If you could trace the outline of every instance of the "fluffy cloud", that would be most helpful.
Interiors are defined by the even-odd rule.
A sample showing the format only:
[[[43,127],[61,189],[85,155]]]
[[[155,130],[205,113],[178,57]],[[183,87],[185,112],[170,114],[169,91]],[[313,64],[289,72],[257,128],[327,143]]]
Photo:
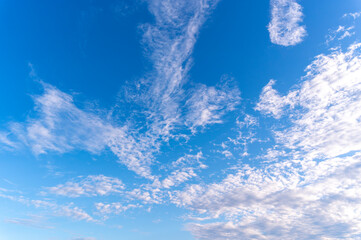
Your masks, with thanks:
[[[305,27],[300,25],[302,22],[303,16],[302,9],[301,5],[298,4],[296,0],[271,0],[271,21],[268,26],[269,31],[271,40],[272,43],[284,46],[290,46],[295,45],[302,42],[307,33]]]

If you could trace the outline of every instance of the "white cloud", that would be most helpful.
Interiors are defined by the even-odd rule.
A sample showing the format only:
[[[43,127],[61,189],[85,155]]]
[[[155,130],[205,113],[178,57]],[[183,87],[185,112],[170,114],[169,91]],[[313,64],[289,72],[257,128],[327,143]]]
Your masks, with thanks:
[[[18,144],[17,144],[9,139],[9,133],[1,132],[0,133],[0,143],[2,143],[7,151],[9,148],[9,150],[14,149],[19,147]]]
[[[327,55],[319,55],[307,68],[307,75],[304,77],[303,82],[299,88],[282,97],[269,84],[265,89],[262,94],[256,109],[260,110],[265,113],[271,113],[277,118],[281,116],[285,111],[291,111],[285,106],[291,106],[292,114],[289,115],[293,126],[284,131],[275,131],[278,142],[283,144],[291,149],[296,149],[307,151],[307,156],[311,158],[326,156],[333,157],[361,149],[361,125],[360,121],[361,115],[361,78],[360,80],[361,69],[360,44],[353,44],[345,53],[338,50]]]
[[[268,26],[269,31],[271,40],[272,43],[284,46],[290,46],[295,45],[302,42],[307,33],[305,26],[301,26],[303,18],[302,7],[298,4],[296,0],[271,0],[271,21]]]
[[[221,118],[225,112],[233,110],[234,106],[239,98],[234,89],[229,89],[225,86],[215,88],[203,86],[194,92],[202,94],[203,98],[198,100],[195,95],[188,100],[182,86],[186,82],[190,58],[198,34],[203,23],[218,1],[214,0],[200,0],[189,2],[174,0],[161,1],[157,0],[149,0],[148,7],[155,20],[153,24],[145,24],[141,26],[143,32],[143,46],[154,66],[154,70],[136,84],[136,91],[129,88],[125,92],[127,107],[141,104],[141,111],[136,112],[140,114],[135,116],[133,109],[131,116],[127,116],[122,123],[114,123],[119,117],[107,112],[102,116],[97,109],[81,109],[75,104],[72,96],[44,83],[44,94],[34,97],[37,115],[30,118],[25,124],[15,123],[11,124],[11,137],[15,136],[17,140],[30,147],[35,154],[44,154],[53,151],[63,153],[76,149],[85,150],[95,154],[100,153],[105,149],[110,149],[127,168],[141,176],[153,180],[157,178],[152,175],[151,167],[155,160],[154,155],[159,151],[162,144],[171,138],[188,137],[184,135],[175,136],[174,129],[189,127],[193,130],[198,126],[221,122]],[[7,134],[0,134],[0,141],[11,148],[13,144]],[[201,117],[197,115],[198,111],[202,111]],[[31,75],[36,75],[33,68]]]
[[[119,158],[119,162],[125,165],[131,170],[144,177],[152,178],[150,168],[153,159],[151,154],[158,149],[151,136],[134,133],[127,125],[117,126],[105,116],[102,116],[93,110],[83,110],[76,106],[71,95],[67,94],[48,84],[43,83],[44,91],[44,95],[34,96],[36,117],[29,118],[26,123],[22,124],[18,123],[12,123],[10,127],[11,132],[1,138],[2,142],[10,146],[15,144],[10,144],[7,136],[11,136],[31,148],[35,154],[44,154],[50,151],[63,153],[71,151],[75,149],[81,149],[96,154],[108,148]]]
[[[361,12],[357,12],[353,13],[348,13],[343,15],[343,17],[353,17],[351,18],[356,19],[360,17],[361,17]]]
[[[272,162],[262,162],[255,167],[244,165],[220,182],[211,184],[193,184],[172,194],[171,201],[177,205],[190,209],[198,216],[192,218],[205,221],[189,224],[188,228],[197,239],[339,239],[343,238],[358,239],[361,235],[361,199],[358,193],[361,191],[361,147],[360,143],[361,115],[361,63],[360,44],[353,44],[345,51],[336,50],[327,55],[319,55],[307,68],[307,73],[302,82],[286,95],[282,96],[272,88],[273,82],[266,86],[260,98],[258,109],[267,114],[272,114],[276,119],[287,114],[284,118],[290,120],[289,125],[282,124],[280,131],[275,127],[276,148],[267,153],[273,157]]]
[[[356,34],[355,31],[352,31],[356,28],[355,27],[354,25],[348,26],[343,26],[339,25],[337,29],[333,30],[331,30],[329,35],[326,36],[326,44],[328,44],[333,41],[336,40],[340,41],[353,36]]]
[[[183,183],[188,181],[193,178],[198,176],[197,172],[203,169],[207,168],[207,166],[201,162],[201,159],[204,158],[202,152],[199,152],[195,155],[187,154],[173,162],[170,169],[174,169],[167,177],[160,181],[156,181],[151,185],[157,189],[160,188],[170,189],[170,188],[178,186]]]
[[[197,0],[189,2],[174,0],[168,0],[164,1],[156,0],[148,0],[149,10],[153,15],[155,19],[155,24],[144,24],[142,28],[144,32],[143,39],[144,46],[147,53],[154,66],[154,70],[146,79],[142,79],[141,84],[146,90],[136,92],[141,92],[144,94],[135,98],[141,98],[141,104],[145,106],[149,109],[148,124],[150,134],[166,139],[173,136],[171,131],[177,127],[183,127],[185,120],[187,125],[192,128],[216,122],[220,122],[219,115],[222,109],[228,106],[218,106],[216,100],[213,102],[203,99],[203,103],[202,116],[196,116],[195,113],[197,106],[193,106],[194,101],[202,99],[197,99],[193,94],[187,102],[188,93],[183,87],[187,80],[187,76],[191,63],[191,55],[199,33],[202,26],[209,14],[217,4],[218,0]],[[198,91],[205,96],[214,92],[218,97],[222,97],[220,91],[210,86],[208,91],[206,86],[202,86]],[[185,111],[188,116],[182,116]],[[188,103],[184,107],[184,100]]]
[[[187,169],[177,170],[171,173],[172,174],[165,179],[164,179],[161,184],[164,188],[168,188],[179,185],[180,184],[196,176],[197,176],[193,168],[185,168]]]
[[[263,89],[261,94],[260,99],[255,108],[255,110],[261,111],[261,112],[265,114],[272,115],[274,118],[279,119],[284,113],[284,109],[287,105],[291,105],[292,107],[293,100],[291,100],[295,97],[294,94],[290,94],[284,97],[280,96],[278,92],[274,89],[273,90],[273,85],[276,83],[275,80],[271,80]]]
[[[186,116],[186,124],[192,129],[193,133],[197,127],[204,127],[207,125],[217,123],[222,123],[222,118],[226,112],[234,110],[240,101],[240,94],[239,90],[235,87],[229,86],[229,83],[225,82],[219,86],[213,87],[208,87],[204,85],[199,85],[193,92],[191,96],[187,101],[186,106],[187,104],[189,110]]]
[[[55,209],[55,213],[60,216],[63,216],[72,218],[78,220],[84,220],[88,222],[97,222],[96,220],[91,217],[88,213],[78,207],[74,207],[70,205],[71,206],[61,206],[56,208],[58,209]]]
[[[114,202],[116,203],[105,204],[107,203],[96,203],[95,206],[98,212],[103,215],[115,214],[116,215],[126,211],[129,209],[141,207],[140,205],[128,204],[130,205],[124,205],[118,202]]]
[[[80,177],[74,181],[70,181],[64,184],[62,184],[52,187],[47,187],[46,190],[50,193],[69,197],[92,196],[102,196],[107,195],[113,193],[121,193],[124,188],[124,184],[118,178],[108,177],[102,175],[94,176],[91,175],[85,178]]]
[[[181,185],[194,178],[198,177],[198,175],[202,170],[208,167],[200,160],[204,158],[202,151],[198,153],[194,155],[190,154],[186,154],[175,161],[168,165],[163,166],[163,170],[167,170],[163,177],[158,177],[151,183],[141,185],[140,188],[136,188],[126,193],[127,197],[132,200],[136,200],[140,201],[145,204],[158,204],[165,203],[169,200],[169,195],[174,188],[181,187]]]
[[[296,163],[292,161],[270,165],[266,169],[262,170],[246,167],[233,174],[228,175],[222,182],[206,186],[196,185],[191,185],[184,191],[179,191],[172,200],[177,204],[189,208],[208,218],[218,219],[217,223],[193,223],[188,226],[189,230],[199,239],[309,239],[353,237],[360,235],[361,217],[360,205],[361,199],[357,194],[361,189],[359,174],[361,173],[361,158],[359,154],[352,157],[330,159],[318,164],[314,161]]]
[[[77,220],[83,220],[89,222],[99,222],[82,209],[76,206],[72,203],[65,205],[60,205],[51,201],[47,200],[35,200],[26,198],[22,196],[5,194],[0,193],[0,197],[3,198],[23,204],[28,206],[32,206],[36,208],[41,208],[47,211],[53,215],[67,217]]]
[[[39,115],[38,118],[29,119],[23,133],[19,133],[26,137],[26,143],[30,145],[33,150],[36,154],[44,153],[49,150],[61,152],[65,152],[71,150],[75,147],[87,150],[91,152],[96,153],[104,149],[107,141],[107,137],[112,129],[110,125],[108,125],[99,117],[95,114],[83,111],[74,105],[72,96],[62,92],[54,87],[44,83],[44,94],[33,98],[36,104],[35,109]],[[15,126],[14,131],[18,131],[20,127]]]

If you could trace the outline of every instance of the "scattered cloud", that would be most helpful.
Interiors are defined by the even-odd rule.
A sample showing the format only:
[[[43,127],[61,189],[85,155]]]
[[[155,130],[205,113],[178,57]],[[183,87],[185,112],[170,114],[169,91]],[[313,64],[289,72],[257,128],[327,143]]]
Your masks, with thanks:
[[[115,202],[113,203],[108,204],[104,203],[96,203],[95,206],[98,212],[99,213],[103,215],[115,214],[116,215],[124,212],[128,210],[128,209],[137,208],[141,207],[141,205],[132,204],[126,205],[122,205],[124,204],[117,202]]]
[[[330,53],[317,56],[306,69],[306,74],[293,89],[284,95],[274,88],[276,81],[272,79],[263,89],[255,109],[267,117],[273,117],[271,131],[276,145],[263,149],[266,153],[255,158],[259,161],[246,164],[240,161],[228,169],[223,169],[226,177],[211,183],[202,182],[200,172],[207,168],[203,153],[187,154],[174,161],[159,167],[156,175],[150,171],[163,144],[172,138],[177,139],[175,130],[187,131],[190,136],[212,124],[223,123],[225,114],[236,109],[241,100],[239,90],[228,81],[212,86],[197,84],[192,88],[184,88],[192,59],[191,55],[201,27],[208,15],[217,4],[218,0],[198,0],[190,2],[174,0],[147,0],[148,6],[154,18],[153,24],[142,24],[144,50],[154,66],[154,70],[138,82],[135,91],[127,90],[127,100],[142,106],[139,115],[116,122],[111,113],[90,109],[83,109],[75,104],[73,97],[44,82],[44,94],[33,97],[36,111],[23,123],[10,123],[9,132],[0,132],[0,142],[8,148],[18,148],[21,144],[28,147],[37,155],[52,152],[63,153],[78,149],[98,154],[108,149],[130,170],[148,180],[128,191],[120,179],[101,175],[81,176],[52,187],[46,187],[46,193],[74,198],[83,197],[102,197],[115,194],[125,197],[114,202],[94,202],[95,214],[105,220],[110,215],[122,214],[126,211],[146,206],[150,212],[151,204],[171,203],[190,210],[192,222],[186,228],[198,239],[338,239],[342,238],[355,239],[361,237],[361,178],[361,65],[361,44],[353,44],[347,50],[333,49]],[[306,34],[301,5],[295,0],[271,0],[271,21],[268,27],[272,43],[290,47],[302,42]],[[60,205],[50,200],[32,200],[0,187],[0,197],[30,206],[47,210],[53,215],[91,222],[99,222],[83,210],[72,203]],[[255,129],[260,126],[259,118],[248,114],[237,118],[234,138],[229,137],[221,145],[221,152],[229,161],[237,158],[233,151],[241,144],[244,156],[248,156],[248,145],[256,140]],[[52,228],[41,224],[40,218],[24,219],[12,218],[5,222],[35,227]],[[341,40],[352,35],[353,27],[340,26],[331,38]],[[80,237],[72,240],[96,240],[90,237]],[[344,16],[360,17],[359,12]],[[196,185],[194,179],[201,180]]]
[[[292,105],[293,101],[292,98],[295,98],[294,94],[290,94],[286,96],[280,96],[278,92],[273,88],[273,85],[277,82],[274,80],[272,80],[264,87],[260,96],[260,100],[257,104],[255,108],[255,110],[257,110],[265,114],[270,115],[277,119],[281,118],[284,113],[284,108],[289,105],[293,106]]]
[[[229,86],[230,84],[226,82],[223,82],[216,87],[208,87],[204,85],[199,85],[193,92],[191,96],[187,101],[186,106],[187,104],[189,110],[186,117],[186,123],[191,129],[194,133],[197,127],[204,127],[207,125],[217,123],[222,123],[222,119],[224,114],[229,111],[233,111],[240,101],[240,93],[237,87]]]
[[[360,154],[350,157],[329,159],[318,164],[314,161],[306,162],[287,161],[282,163],[272,164],[263,170],[245,167],[234,174],[228,175],[222,182],[206,186],[196,185],[191,185],[184,191],[180,191],[172,200],[178,205],[192,209],[202,216],[205,221],[210,218],[220,221],[215,223],[197,223],[189,224],[188,228],[198,239],[223,239],[227,238],[238,239],[277,239],[281,238],[288,239],[315,239],[324,237],[333,238],[351,237],[360,235],[361,211],[353,211],[360,208],[360,199],[357,193],[360,189],[360,181],[357,177],[361,170]]]
[[[361,12],[356,12],[354,13],[348,13],[343,15],[344,18],[349,17],[353,17],[351,18],[356,19],[360,17],[361,17]]]
[[[223,180],[217,183],[206,184],[202,183],[189,185],[185,189],[175,191],[170,200],[178,206],[190,209],[197,217],[190,218],[199,221],[188,224],[187,228],[197,239],[319,239],[323,238],[332,239],[348,238],[353,239],[360,237],[361,215],[360,207],[361,199],[358,195],[361,184],[359,176],[361,172],[361,148],[359,136],[361,113],[361,98],[361,63],[360,44],[353,44],[346,51],[336,50],[326,55],[319,55],[306,69],[307,73],[302,82],[284,97],[272,88],[274,81],[267,85],[261,95],[257,107],[262,113],[273,115],[277,120],[287,111],[286,119],[290,121],[289,125],[282,125],[281,130],[277,130],[277,125],[273,126],[278,151],[274,148],[272,153],[273,161],[263,163],[254,167],[245,164],[233,169],[235,173],[228,174]]]
[[[89,222],[97,222],[97,221],[82,209],[78,207],[74,206],[74,204],[72,203],[65,205],[60,205],[49,200],[34,200],[26,198],[22,196],[11,194],[6,194],[0,193],[0,197],[26,205],[44,209],[48,211],[52,214],[58,216],[68,217],[75,220],[83,220]]]
[[[360,149],[360,122],[361,114],[360,110],[361,83],[359,77],[361,73],[360,44],[352,44],[346,52],[337,50],[327,55],[320,55],[306,68],[307,74],[304,78],[300,88],[290,92],[285,96],[279,96],[278,92],[273,89],[271,84],[267,85],[262,93],[256,109],[266,113],[272,113],[275,118],[279,118],[285,111],[293,110],[289,117],[293,126],[285,131],[275,131],[276,137],[279,143],[285,144],[288,148],[293,149],[297,148],[306,151],[308,157],[313,158],[325,156],[333,157]],[[287,110],[286,106],[291,106]]]
[[[184,90],[183,87],[187,79],[191,54],[202,24],[218,2],[217,0],[199,0],[188,3],[181,1],[165,1],[153,0],[148,2],[149,11],[153,14],[155,20],[153,24],[143,24],[141,28],[143,32],[143,44],[145,52],[154,65],[154,70],[136,84],[136,90],[127,89],[125,96],[132,106],[137,104],[142,106],[139,116],[128,116],[120,121],[117,117],[112,118],[112,111],[102,111],[98,109],[82,109],[75,104],[72,96],[59,90],[53,86],[43,83],[44,94],[33,97],[35,104],[35,116],[29,117],[25,123],[12,123],[8,133],[0,134],[0,142],[9,147],[14,147],[13,138],[32,149],[35,154],[45,154],[49,152],[65,153],[76,149],[85,150],[97,155],[106,149],[110,149],[127,168],[139,175],[150,180],[155,180],[156,176],[152,174],[151,167],[154,162],[154,154],[158,153],[163,143],[168,142],[170,138],[184,137],[186,135],[176,136],[173,130],[189,128],[194,132],[197,127],[203,127],[210,124],[222,122],[221,118],[226,112],[234,110],[239,101],[239,90],[230,88],[227,83],[212,88],[201,84],[196,89]],[[36,74],[31,64],[32,76]]]
[[[59,195],[70,197],[91,196],[102,196],[107,195],[113,193],[120,193],[124,189],[124,185],[121,180],[117,178],[109,177],[102,175],[95,176],[91,175],[85,178],[83,177],[79,177],[74,181],[70,181],[64,184],[62,184],[52,187],[47,187],[46,189],[49,193]]]
[[[333,41],[336,40],[340,41],[353,36],[356,34],[354,30],[355,28],[355,26],[354,25],[350,26],[341,26],[341,25],[335,30],[331,30],[329,35],[326,36],[326,44],[328,44]]]
[[[298,44],[303,41],[307,33],[305,26],[301,25],[303,19],[302,6],[296,2],[298,0],[271,0],[271,21],[268,26],[269,31],[271,40],[272,43],[284,46],[292,46]]]

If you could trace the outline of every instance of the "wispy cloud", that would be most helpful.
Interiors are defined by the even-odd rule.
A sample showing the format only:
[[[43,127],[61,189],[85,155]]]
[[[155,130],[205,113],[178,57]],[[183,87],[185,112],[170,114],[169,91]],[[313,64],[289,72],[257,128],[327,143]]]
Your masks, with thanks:
[[[361,17],[361,12],[355,12],[353,13],[348,13],[343,15],[344,18],[349,17],[353,17],[351,18],[356,19],[360,17]]]
[[[353,31],[355,27],[354,25],[350,26],[341,26],[341,25],[335,30],[331,30],[330,34],[326,36],[326,44],[328,44],[333,41],[336,40],[340,41],[350,37],[356,34],[355,33],[354,31]]]
[[[47,229],[53,229],[54,227],[43,224],[44,218],[40,216],[31,216],[31,218],[25,218],[27,219],[21,218],[17,218],[5,219],[5,222],[14,224],[26,226],[31,227]]]
[[[195,132],[197,127],[204,127],[210,124],[222,123],[222,119],[225,113],[229,111],[233,111],[240,102],[240,93],[237,87],[231,86],[230,87],[230,83],[225,81],[215,87],[208,87],[204,85],[200,85],[193,90],[191,97],[187,100],[186,104],[189,110],[186,116],[186,124],[190,127],[193,132]]]
[[[0,192],[0,197],[12,201],[20,203],[25,205],[43,209],[49,212],[50,214],[58,216],[68,217],[72,219],[79,220],[83,220],[89,222],[97,222],[97,221],[82,209],[76,206],[75,207],[73,203],[62,205],[61,205],[49,200],[37,200],[26,198],[22,195],[6,193],[7,194],[3,193]]]
[[[4,148],[4,149],[9,150],[14,149],[19,147],[18,144],[9,139],[9,135],[10,135],[9,133],[1,132],[0,133],[0,142]]]
[[[271,40],[272,43],[284,46],[290,46],[298,44],[303,41],[307,33],[305,26],[301,25],[303,19],[302,6],[296,2],[298,0],[271,0],[271,21],[268,26],[269,31]]]
[[[69,197],[92,196],[102,196],[107,195],[113,193],[120,193],[124,189],[124,185],[120,179],[111,177],[107,177],[103,175],[99,175],[97,176],[87,176],[86,178],[82,177],[77,178],[73,181],[69,181],[64,184],[62,184],[52,187],[47,187],[46,190],[50,193]]]
[[[95,154],[99,153],[107,148],[111,150],[115,155],[119,157],[119,162],[125,165],[131,170],[144,177],[151,178],[150,164],[152,160],[151,153],[155,151],[150,137],[134,134],[126,125],[118,126],[104,116],[95,113],[98,109],[81,110],[74,102],[73,97],[48,84],[42,83],[44,90],[44,94],[38,96],[34,96],[36,117],[29,118],[26,123],[10,123],[10,132],[5,136],[10,136],[25,145],[30,147],[35,154],[44,154],[50,151],[62,153],[68,152],[77,149],[83,149]],[[2,141],[3,144],[7,144],[8,147],[15,146],[7,141]]]
[[[18,141],[31,148],[35,154],[45,154],[52,151],[63,153],[78,149],[85,150],[95,154],[100,153],[106,149],[110,149],[118,158],[120,162],[139,175],[152,180],[156,179],[151,170],[155,154],[159,152],[161,146],[171,138],[180,138],[173,130],[190,128],[195,133],[197,127],[203,127],[207,125],[222,122],[221,118],[226,112],[234,110],[240,99],[239,92],[236,88],[230,88],[228,83],[221,84],[215,87],[200,85],[195,89],[185,90],[184,86],[186,82],[190,64],[192,51],[201,27],[209,14],[217,4],[218,0],[200,0],[189,2],[174,0],[165,1],[151,0],[147,2],[149,10],[153,15],[155,21],[151,24],[144,24],[140,27],[143,31],[143,44],[145,52],[153,64],[154,69],[135,85],[136,90],[132,92],[130,87],[126,91],[127,106],[141,105],[141,111],[137,111],[137,106],[132,113],[139,112],[137,116],[132,115],[121,120],[107,111],[99,111],[99,109],[81,109],[74,101],[72,95],[63,92],[53,86],[43,83],[44,94],[33,97],[35,103],[34,116],[28,118],[25,123],[11,123],[10,133],[0,134],[0,141],[8,147],[14,147],[14,142],[9,140],[15,137]],[[31,65],[33,75],[37,75]]]
[[[84,111],[75,106],[72,96],[63,92],[48,84],[43,83],[44,91],[43,95],[33,97],[35,104],[35,109],[38,116],[27,120],[26,124],[12,123],[10,127],[13,135],[16,135],[24,144],[29,145],[35,154],[42,154],[48,151],[66,152],[75,148],[87,150],[93,153],[103,150],[107,142],[107,137],[112,129],[111,126],[106,124],[100,117],[93,113]]]
[[[173,0],[161,1],[157,0],[148,1],[150,11],[153,15],[155,19],[155,24],[146,24],[141,27],[144,31],[143,40],[144,46],[155,69],[145,81],[146,91],[142,97],[145,105],[149,107],[150,113],[149,117],[151,133],[163,137],[169,136],[174,128],[182,126],[185,118],[188,125],[192,127],[218,122],[217,118],[218,108],[227,108],[223,105],[218,107],[217,103],[224,104],[225,99],[212,102],[206,99],[208,94],[214,94],[222,98],[222,90],[211,87],[207,90],[206,86],[200,87],[196,90],[191,89],[190,92],[202,94],[204,108],[208,108],[212,112],[206,113],[207,109],[198,109],[203,110],[203,123],[196,120],[196,116],[192,115],[197,107],[193,103],[197,100],[195,95],[188,94],[184,87],[187,80],[187,75],[191,65],[191,55],[201,27],[210,13],[216,5],[219,0],[199,0],[188,2]],[[185,117],[181,114],[189,108],[189,114]],[[191,95],[190,99],[187,100],[187,95]],[[187,103],[184,107],[184,99]]]

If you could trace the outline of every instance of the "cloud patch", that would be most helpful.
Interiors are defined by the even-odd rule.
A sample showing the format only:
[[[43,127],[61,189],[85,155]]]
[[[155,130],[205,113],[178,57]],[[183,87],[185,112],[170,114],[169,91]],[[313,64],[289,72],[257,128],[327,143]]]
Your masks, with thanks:
[[[271,20],[268,26],[268,30],[270,35],[271,42],[278,45],[285,46],[291,46],[296,45],[302,42],[307,34],[305,26],[301,25],[303,20],[303,16],[302,7],[296,0],[271,0]]]
[[[117,178],[107,177],[103,175],[94,176],[92,175],[85,178],[80,177],[74,181],[70,181],[64,184],[62,184],[52,187],[47,187],[46,189],[49,193],[69,197],[94,196],[103,196],[108,195],[112,193],[120,193],[125,187],[121,180]]]

